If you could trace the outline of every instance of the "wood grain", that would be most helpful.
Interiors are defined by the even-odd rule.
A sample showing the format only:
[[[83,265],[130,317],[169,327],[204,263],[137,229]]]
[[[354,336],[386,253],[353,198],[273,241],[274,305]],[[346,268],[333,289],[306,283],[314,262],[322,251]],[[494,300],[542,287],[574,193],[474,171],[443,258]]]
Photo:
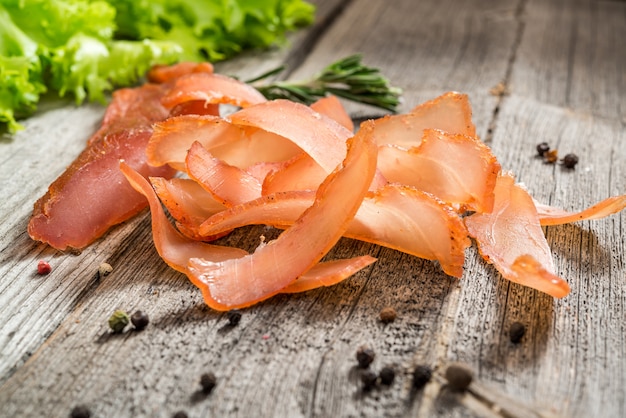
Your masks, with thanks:
[[[378,262],[337,286],[294,295],[280,295],[244,311],[240,325],[229,327],[226,315],[207,309],[195,287],[161,261],[152,247],[149,218],[143,215],[115,229],[78,255],[58,253],[29,239],[24,230],[34,201],[82,148],[87,132],[95,129],[104,109],[52,101],[26,123],[27,129],[13,138],[0,140],[0,316],[0,416],[67,416],[74,405],[85,403],[96,417],[168,417],[183,409],[191,416],[292,417],[418,416],[423,417],[548,417],[625,416],[626,213],[600,220],[545,228],[558,271],[572,285],[571,295],[559,300],[504,280],[470,248],[463,279],[448,278],[435,263],[369,244],[343,238],[328,258],[372,254]],[[360,51],[369,65],[377,66],[405,91],[403,111],[450,89],[469,93],[479,135],[489,143],[504,169],[511,170],[537,200],[570,210],[583,208],[609,196],[626,193],[626,148],[624,74],[626,59],[619,40],[624,39],[626,3],[613,1],[494,1],[330,0],[318,3],[320,13],[317,25],[294,36],[290,48],[251,54],[217,67],[226,73],[254,75],[285,62],[290,65],[292,78],[304,78],[333,60]],[[354,353],[364,343],[376,351],[373,370],[391,364],[398,373],[393,385],[363,393]],[[152,320],[146,331],[109,334],[106,319],[117,308],[146,311]],[[447,389],[440,372],[452,361],[463,361],[476,372],[470,392],[460,393]],[[560,151],[578,153],[581,161],[574,171],[535,158],[535,145],[544,140]],[[253,250],[261,236],[276,237],[280,231],[259,226],[244,228],[222,239],[223,243]],[[420,363],[435,367],[434,379],[422,390],[412,389],[411,371]],[[199,376],[208,370],[217,374],[218,385],[210,396],[200,392]],[[527,333],[520,344],[510,343],[507,329],[514,320],[526,324]],[[34,274],[37,259],[49,259],[55,270],[45,278]],[[393,306],[399,315],[393,323],[383,325],[377,317],[385,306]],[[356,119],[381,114],[365,106],[347,106]],[[102,261],[115,267],[111,275],[99,279],[95,272]],[[493,94],[499,82],[509,94]]]

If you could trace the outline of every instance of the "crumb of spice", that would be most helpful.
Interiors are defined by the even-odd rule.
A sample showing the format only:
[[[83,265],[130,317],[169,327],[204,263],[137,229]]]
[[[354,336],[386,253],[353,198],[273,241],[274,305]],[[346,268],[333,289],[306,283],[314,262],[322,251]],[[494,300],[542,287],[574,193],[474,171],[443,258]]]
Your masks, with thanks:
[[[98,270],[98,277],[103,278],[101,277],[105,277],[111,273],[113,269],[111,265],[105,262],[104,262],[99,265]]]
[[[146,328],[149,323],[149,318],[147,314],[140,310],[136,310],[131,316],[130,319],[132,323],[136,330],[142,330]]]
[[[380,321],[386,324],[392,322],[397,318],[397,314],[394,308],[390,307],[384,307],[380,312]]]
[[[556,150],[549,150],[551,151],[547,151],[543,156],[546,163],[550,163],[551,164],[556,163],[556,162],[558,159],[558,151]]]
[[[37,274],[42,275],[46,275],[51,272],[52,269],[49,263],[43,260],[40,260],[37,265]]]
[[[473,377],[473,373],[471,369],[466,365],[459,363],[453,363],[446,369],[445,373],[445,377],[450,387],[455,390],[464,390],[471,384]]]
[[[89,409],[84,405],[78,405],[73,408],[70,414],[70,418],[89,418],[91,417],[91,413]]]
[[[200,385],[201,383],[203,393],[207,394],[211,393],[214,388],[215,387],[217,382],[216,377],[212,372],[208,372],[203,374],[202,374],[200,378]]]
[[[513,322],[510,327],[509,332],[510,341],[513,343],[519,343],[524,335],[525,333],[525,325],[519,322]]]
[[[130,322],[128,314],[122,310],[116,310],[111,316],[108,321],[109,326],[114,333],[118,333],[122,332],[125,327]]]
[[[380,370],[379,375],[380,380],[383,385],[391,385],[393,382],[395,378],[395,370],[391,367],[389,366],[385,366]]]
[[[541,142],[543,143],[539,143],[536,147],[537,152],[539,156],[544,156],[550,149],[549,145],[545,142]]]
[[[363,389],[365,390],[369,390],[373,389],[376,385],[378,379],[378,375],[374,372],[370,370],[364,370],[361,374],[361,381],[363,385]]]
[[[417,365],[413,372],[413,388],[420,389],[426,385],[430,380],[432,376],[432,371],[430,367],[426,365]]]
[[[567,168],[572,169],[575,167],[578,162],[578,158],[577,154],[569,153],[561,160],[562,164]]]
[[[173,418],[188,418],[188,414],[184,411],[177,411],[173,416]]]
[[[239,324],[241,319],[242,315],[240,311],[236,309],[234,309],[227,312],[227,317],[230,326],[235,326]]]
[[[370,347],[360,346],[356,353],[356,357],[359,367],[363,368],[367,368],[374,361],[375,353]]]

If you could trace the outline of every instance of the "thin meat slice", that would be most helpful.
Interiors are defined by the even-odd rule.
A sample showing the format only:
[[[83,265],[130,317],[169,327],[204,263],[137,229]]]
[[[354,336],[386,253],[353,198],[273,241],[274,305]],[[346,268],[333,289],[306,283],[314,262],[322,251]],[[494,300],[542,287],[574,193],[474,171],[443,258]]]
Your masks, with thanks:
[[[466,227],[454,210],[433,196],[408,186],[390,184],[373,193],[368,193],[344,234],[347,237],[373,243],[407,253],[422,258],[439,261],[444,272],[449,275],[460,278],[463,273],[463,267],[466,249],[470,244]],[[277,193],[235,206],[214,215],[201,224],[198,232],[200,236],[217,234],[250,224],[267,224],[282,228],[292,224],[311,205],[315,196],[313,192],[298,191]]]
[[[251,200],[255,199],[261,196],[262,186],[258,179],[244,170],[230,165],[215,157],[199,143],[195,142],[191,147],[186,158],[186,162],[187,172],[191,178],[197,182],[219,202],[226,206],[231,206]]]
[[[128,184],[147,199],[150,208],[152,223],[152,235],[156,250],[164,261],[172,268],[187,275],[193,282],[194,278],[188,274],[187,264],[190,257],[200,257],[206,260],[221,261],[246,256],[247,252],[237,248],[206,244],[188,238],[179,233],[169,222],[166,215],[156,194],[148,181],[128,165],[123,162],[119,166],[119,170],[125,177]]]
[[[214,69],[213,65],[207,62],[198,63],[192,62],[181,62],[173,65],[157,65],[153,67],[147,72],[146,77],[149,82],[159,84],[171,81],[179,78],[185,75],[195,73],[213,73]]]
[[[626,195],[621,195],[608,198],[584,210],[577,212],[570,212],[557,208],[535,202],[541,225],[557,225],[585,220],[591,220],[600,219],[616,213],[626,208]]]
[[[417,106],[407,114],[395,115],[388,115],[376,120],[376,128],[374,134],[374,138],[379,145],[392,144],[407,148],[418,146],[422,140],[424,129],[438,129],[453,134],[466,135],[472,137],[476,136],[476,130],[472,120],[472,113],[470,103],[467,95],[454,92],[449,92]]]
[[[178,230],[186,236],[194,239],[208,241],[216,239],[229,233],[231,231],[224,231],[213,236],[199,236],[197,232],[201,224],[209,217],[226,209],[224,205],[214,199],[213,195],[206,191],[196,182],[190,179],[180,178],[167,179],[159,177],[151,177],[150,181],[161,202],[167,209],[171,216],[175,219]]]
[[[501,168],[495,157],[486,145],[474,137],[458,134],[451,134],[440,130],[426,129],[420,146],[407,150],[393,145],[386,145],[379,148],[378,166],[384,177],[389,181],[413,186],[420,190],[431,193],[446,202],[465,209],[481,212],[489,212],[493,206],[494,197],[493,192],[497,176]]]
[[[119,90],[114,93],[112,102],[107,109],[101,128],[89,140],[87,146],[58,179],[50,185],[47,193],[35,203],[33,213],[28,225],[28,232],[32,239],[44,242],[59,250],[70,248],[81,249],[93,242],[105,233],[109,228],[130,218],[146,207],[146,200],[128,185],[118,167],[120,158],[124,160],[137,171],[145,176],[173,177],[174,170],[169,167],[153,168],[146,163],[145,150],[152,131],[152,123],[167,117],[168,111],[160,105],[160,98],[169,89],[167,85],[147,84],[137,88]]]
[[[302,104],[280,99],[267,102],[243,109],[229,116],[230,120],[234,125],[255,127],[286,138],[293,142],[309,155],[328,173],[332,172],[341,162],[346,152],[346,140],[353,136],[352,132],[330,118],[321,114]]]
[[[260,92],[249,85],[233,78],[222,75],[203,72],[198,72],[186,75],[177,79],[175,84],[169,93],[163,97],[162,103],[166,108],[171,109],[185,102],[197,101],[201,101],[208,104],[229,104],[241,107],[245,107],[264,102],[267,100]]]
[[[321,287],[328,287],[339,283],[359,271],[377,261],[375,257],[367,256],[360,256],[347,259],[334,260],[317,264],[280,291],[280,293],[297,293],[312,290]]]
[[[375,172],[377,150],[371,138],[371,126],[364,126],[349,142],[348,151],[343,164],[330,174],[318,190],[315,201],[292,226],[282,233],[277,239],[259,247],[253,254],[242,258],[220,262],[215,262],[193,257],[189,262],[189,268],[194,278],[194,283],[201,283],[205,299],[210,306],[215,304],[229,308],[244,307],[270,297],[289,285],[298,277],[315,265],[340,238],[360,205]]]
[[[350,131],[354,131],[354,124],[341,102],[334,94],[318,99],[318,100],[310,105],[311,109],[319,113],[327,116],[336,121]]]
[[[516,184],[512,174],[500,174],[495,189],[495,201],[492,213],[476,213],[465,218],[465,223],[471,236],[476,239],[481,254],[486,261],[493,264],[503,277],[509,280],[538,290],[558,298],[566,296],[571,291],[566,281],[556,275],[551,252],[540,224],[538,215],[531,196],[521,186]]]

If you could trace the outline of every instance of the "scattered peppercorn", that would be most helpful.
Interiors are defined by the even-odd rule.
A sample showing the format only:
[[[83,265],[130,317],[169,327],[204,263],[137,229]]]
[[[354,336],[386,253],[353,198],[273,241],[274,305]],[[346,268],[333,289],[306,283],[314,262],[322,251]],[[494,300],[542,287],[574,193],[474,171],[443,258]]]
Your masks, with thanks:
[[[379,375],[381,383],[385,385],[391,385],[393,382],[395,378],[395,371],[392,367],[388,366],[385,366],[380,370]]]
[[[236,309],[234,309],[227,312],[227,317],[230,326],[235,326],[239,324],[241,319],[242,315],[240,311]]]
[[[367,368],[373,362],[375,357],[375,353],[372,349],[368,347],[362,346],[357,350],[356,357],[359,367],[363,368]]]
[[[545,153],[543,157],[544,157],[544,161],[551,164],[556,163],[556,162],[558,159],[558,151],[556,150],[550,150]]]
[[[184,411],[177,411],[173,416],[173,418],[188,418],[188,414]]]
[[[108,321],[109,326],[113,331],[115,333],[119,333],[123,331],[123,330],[129,322],[129,317],[127,313],[121,310],[116,310],[111,316]]]
[[[386,324],[392,322],[397,318],[397,314],[394,308],[390,307],[384,307],[380,312],[380,320],[384,323]]]
[[[572,169],[575,167],[578,162],[578,156],[572,153],[569,153],[561,160],[563,164],[566,168]]]
[[[70,414],[70,418],[89,418],[91,417],[91,413],[89,409],[84,405],[78,405],[73,408]]]
[[[99,265],[98,270],[98,277],[100,278],[105,277],[111,273],[113,269],[111,265],[105,262]]]
[[[524,335],[525,333],[525,325],[519,322],[513,322],[510,327],[509,332],[510,341],[513,343],[519,343]]]
[[[467,366],[463,364],[457,363],[453,363],[446,369],[445,373],[445,377],[447,380],[450,387],[455,390],[464,390],[471,384],[473,377],[473,373],[471,369]]]
[[[363,385],[363,389],[365,390],[369,390],[373,389],[376,385],[378,379],[378,375],[374,372],[371,370],[366,370],[361,373],[361,380]]]
[[[207,394],[211,393],[214,388],[215,387],[217,382],[216,377],[212,372],[208,372],[201,375],[200,380],[200,385],[201,383],[203,393]]]
[[[142,330],[146,328],[149,323],[149,318],[147,314],[140,310],[136,310],[131,316],[130,319],[132,323],[136,330]]]
[[[549,145],[545,142],[544,142],[537,144],[536,149],[537,151],[539,156],[544,156],[544,154],[550,150],[550,149]]]
[[[432,371],[430,367],[426,365],[417,365],[413,372],[413,388],[420,389],[426,385],[430,380],[432,376]]]
[[[52,269],[49,263],[45,261],[41,260],[40,260],[37,265],[37,274],[42,275],[46,275],[51,272]]]

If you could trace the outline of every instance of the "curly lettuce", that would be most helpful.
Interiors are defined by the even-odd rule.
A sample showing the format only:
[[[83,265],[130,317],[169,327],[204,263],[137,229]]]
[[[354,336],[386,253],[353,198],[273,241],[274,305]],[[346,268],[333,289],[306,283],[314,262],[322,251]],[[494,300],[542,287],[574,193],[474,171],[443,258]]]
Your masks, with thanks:
[[[0,126],[4,125],[12,133],[21,128],[17,120],[33,113],[42,94],[49,90],[61,97],[71,95],[78,105],[85,100],[105,101],[106,93],[117,87],[132,85],[152,66],[158,64],[169,64],[179,61],[220,61],[249,48],[264,48],[284,42],[286,33],[313,22],[314,6],[302,0],[17,0],[0,0]]]

